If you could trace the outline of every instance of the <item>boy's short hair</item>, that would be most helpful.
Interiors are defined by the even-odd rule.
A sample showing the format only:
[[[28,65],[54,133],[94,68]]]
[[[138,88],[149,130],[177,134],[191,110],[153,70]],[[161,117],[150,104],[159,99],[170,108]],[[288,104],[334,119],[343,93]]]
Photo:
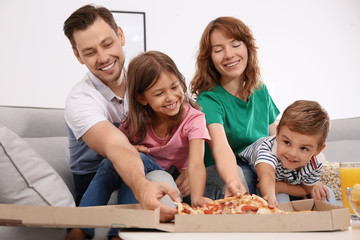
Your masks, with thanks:
[[[307,135],[320,135],[318,143],[320,147],[324,145],[329,131],[330,120],[327,112],[319,103],[315,101],[303,100],[298,100],[293,103],[286,108],[282,116],[277,129],[278,133],[279,133],[282,126],[286,126],[292,131]]]

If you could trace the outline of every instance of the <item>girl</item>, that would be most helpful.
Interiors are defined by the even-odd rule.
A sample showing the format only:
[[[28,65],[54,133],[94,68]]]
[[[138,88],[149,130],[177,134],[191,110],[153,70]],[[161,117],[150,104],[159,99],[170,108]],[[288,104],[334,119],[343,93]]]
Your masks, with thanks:
[[[149,51],[134,58],[129,64],[127,84],[129,101],[129,110],[128,115],[125,121],[120,127],[139,151],[146,153],[158,163],[164,170],[168,170],[172,165],[179,169],[186,178],[186,168],[188,172],[188,178],[191,195],[191,202],[193,206],[201,206],[212,200],[203,197],[206,178],[206,173],[203,160],[204,152],[204,140],[210,140],[206,125],[204,114],[197,109],[197,105],[185,94],[187,90],[185,80],[170,57],[158,51]]]

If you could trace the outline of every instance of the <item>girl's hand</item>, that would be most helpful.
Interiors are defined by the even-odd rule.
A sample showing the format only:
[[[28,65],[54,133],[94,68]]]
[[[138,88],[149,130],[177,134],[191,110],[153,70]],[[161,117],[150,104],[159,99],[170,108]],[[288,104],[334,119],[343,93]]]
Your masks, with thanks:
[[[136,149],[138,152],[147,153],[151,152],[150,151],[148,148],[143,145],[133,145]]]
[[[278,203],[277,202],[275,195],[273,195],[269,194],[271,195],[266,195],[263,197],[266,201],[267,200],[269,208],[273,208],[277,206]]]
[[[188,179],[188,171],[186,170],[182,170],[180,174],[176,180],[175,181],[175,182],[183,197],[185,197],[189,195],[190,193],[190,187]]]
[[[192,207],[200,207],[208,203],[209,203],[213,201],[209,198],[204,197],[200,196],[194,196],[196,197],[191,196],[191,203]]]
[[[325,185],[320,182],[317,182],[313,187],[311,193],[310,191],[311,198],[318,200],[320,200],[324,201],[325,199],[326,198],[329,202],[330,196],[329,191]]]
[[[239,181],[233,181],[229,183],[226,186],[225,194],[224,198],[228,197],[233,196],[235,197],[240,196],[246,193],[246,189],[243,184]]]

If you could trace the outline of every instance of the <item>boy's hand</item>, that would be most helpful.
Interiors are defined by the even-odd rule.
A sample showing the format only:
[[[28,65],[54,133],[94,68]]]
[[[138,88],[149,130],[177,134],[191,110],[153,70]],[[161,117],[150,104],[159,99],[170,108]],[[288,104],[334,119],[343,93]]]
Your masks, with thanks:
[[[143,145],[133,145],[138,152],[140,152],[145,153],[145,154],[150,152],[150,150],[146,147]]]
[[[269,208],[273,208],[277,207],[277,203],[278,205],[275,195],[269,194],[270,195],[266,195],[263,197],[266,201],[267,200]]]
[[[329,190],[326,187],[325,185],[320,182],[316,182],[318,183],[314,184],[312,191],[310,192],[311,198],[318,200],[320,200],[324,201],[326,198],[329,202],[330,198]]]
[[[208,203],[212,202],[213,201],[209,198],[200,196],[194,196],[196,197],[191,196],[191,203],[192,207],[200,207]]]
[[[244,186],[241,182],[242,181],[233,181],[226,185],[225,195],[224,198],[228,197],[233,196],[235,197],[240,196],[246,193],[247,192],[245,187]]]

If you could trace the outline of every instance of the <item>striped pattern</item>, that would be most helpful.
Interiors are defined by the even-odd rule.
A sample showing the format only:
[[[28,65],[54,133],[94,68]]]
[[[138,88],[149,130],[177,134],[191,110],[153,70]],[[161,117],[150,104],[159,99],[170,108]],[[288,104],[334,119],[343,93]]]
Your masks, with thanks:
[[[273,166],[275,170],[276,180],[278,181],[282,180],[294,185],[303,183],[302,184],[310,186],[313,185],[319,181],[321,172],[323,167],[323,162],[325,161],[325,157],[321,152],[317,157],[313,157],[309,162],[309,163],[302,167],[299,171],[286,169],[281,162],[277,157],[276,151],[277,147],[276,136],[271,136],[269,137],[264,137],[259,139],[239,154],[239,156],[248,162],[252,169],[256,172],[256,168],[255,168],[258,163],[267,163]]]

